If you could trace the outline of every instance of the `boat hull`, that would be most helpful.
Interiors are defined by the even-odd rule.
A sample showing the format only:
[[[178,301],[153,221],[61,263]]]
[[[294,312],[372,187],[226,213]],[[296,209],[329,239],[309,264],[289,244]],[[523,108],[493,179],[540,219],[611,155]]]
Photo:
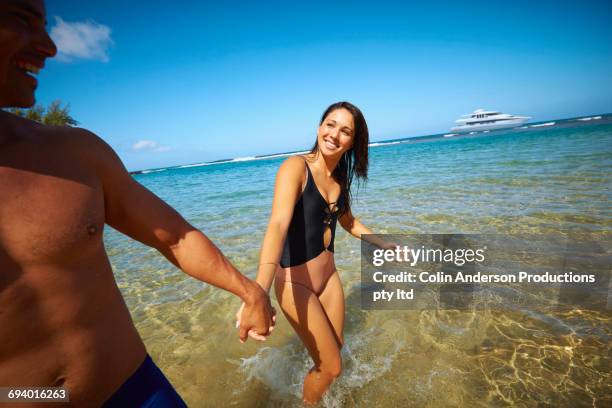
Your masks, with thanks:
[[[496,121],[495,123],[491,123],[468,125],[464,125],[456,126],[451,129],[451,132],[458,133],[463,133],[476,132],[488,130],[495,130],[511,128],[517,127],[522,125],[530,118],[515,118],[513,119]]]

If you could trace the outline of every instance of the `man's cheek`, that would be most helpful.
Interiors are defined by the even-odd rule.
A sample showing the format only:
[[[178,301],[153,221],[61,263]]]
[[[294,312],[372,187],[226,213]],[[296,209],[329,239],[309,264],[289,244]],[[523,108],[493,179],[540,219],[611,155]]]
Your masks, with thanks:
[[[4,29],[0,28],[0,85],[4,85],[8,78],[9,71],[12,63],[11,59],[18,50],[21,42],[17,35]]]

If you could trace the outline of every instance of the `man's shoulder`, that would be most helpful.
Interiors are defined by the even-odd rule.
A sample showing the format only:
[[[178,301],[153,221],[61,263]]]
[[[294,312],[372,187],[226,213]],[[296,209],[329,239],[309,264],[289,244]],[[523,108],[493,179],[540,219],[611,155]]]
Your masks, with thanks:
[[[64,126],[57,126],[39,125],[37,129],[37,140],[51,149],[59,153],[64,153],[81,157],[94,166],[98,161],[116,157],[116,155],[112,148],[101,138],[94,133],[88,130],[83,128]]]
[[[101,148],[107,146],[103,140],[92,132],[86,129],[66,126],[57,126],[39,125],[37,131],[40,141],[58,147],[70,149],[93,148]]]
[[[37,124],[30,132],[33,137],[33,142],[43,150],[55,155],[59,155],[72,162],[89,169],[103,179],[114,176],[125,171],[124,167],[115,151],[101,138],[94,133],[86,129],[74,127],[62,126],[52,126]]]

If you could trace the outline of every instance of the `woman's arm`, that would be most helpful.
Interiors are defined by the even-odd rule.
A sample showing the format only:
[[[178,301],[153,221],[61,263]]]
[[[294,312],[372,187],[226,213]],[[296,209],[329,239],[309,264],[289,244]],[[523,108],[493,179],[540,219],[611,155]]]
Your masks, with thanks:
[[[355,217],[349,208],[346,213],[342,215],[339,219],[340,224],[345,230],[358,239],[363,239],[380,248],[387,249],[395,249],[396,245],[385,241],[376,236],[371,230],[364,225]],[[366,237],[362,237],[362,235],[369,235]]]
[[[298,157],[289,157],[281,166],[277,174],[276,180],[271,214],[267,230],[265,234],[260,254],[260,261],[256,280],[265,291],[268,292],[272,284],[275,272],[281,258],[284,242],[293,214],[294,207],[302,190],[302,186],[305,180],[304,160]]]
[[[289,157],[281,166],[277,174],[274,192],[272,211],[260,253],[260,261],[256,281],[267,294],[270,289],[282,253],[284,241],[292,218],[294,206],[301,192],[304,181],[304,161],[297,157]],[[245,303],[244,302],[236,314],[237,321],[236,326],[240,326]],[[257,340],[265,341],[265,337],[252,330],[247,334]]]

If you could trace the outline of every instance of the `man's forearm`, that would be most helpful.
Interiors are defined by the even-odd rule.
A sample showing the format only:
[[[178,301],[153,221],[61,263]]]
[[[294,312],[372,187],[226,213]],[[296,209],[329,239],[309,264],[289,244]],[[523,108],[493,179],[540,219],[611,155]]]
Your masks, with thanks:
[[[162,254],[183,271],[197,279],[233,293],[245,301],[252,294],[253,282],[240,273],[227,259],[217,247],[200,231],[193,229],[185,234],[176,245],[159,249]]]

